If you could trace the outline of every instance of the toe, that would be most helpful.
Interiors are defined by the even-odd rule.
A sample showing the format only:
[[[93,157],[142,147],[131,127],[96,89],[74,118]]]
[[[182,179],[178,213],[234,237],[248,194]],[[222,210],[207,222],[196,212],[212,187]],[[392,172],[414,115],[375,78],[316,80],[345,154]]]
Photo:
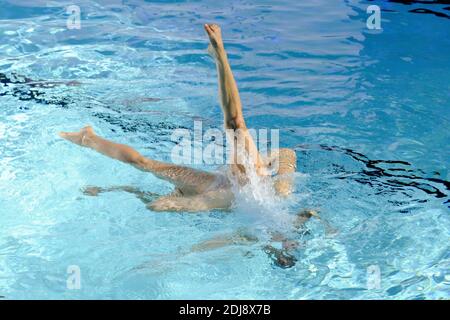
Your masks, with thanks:
[[[59,135],[60,137],[65,139],[76,144],[81,144],[81,134],[78,132],[60,132]]]
[[[58,134],[61,138],[68,139],[69,139],[75,136],[78,133],[72,132],[59,132]]]

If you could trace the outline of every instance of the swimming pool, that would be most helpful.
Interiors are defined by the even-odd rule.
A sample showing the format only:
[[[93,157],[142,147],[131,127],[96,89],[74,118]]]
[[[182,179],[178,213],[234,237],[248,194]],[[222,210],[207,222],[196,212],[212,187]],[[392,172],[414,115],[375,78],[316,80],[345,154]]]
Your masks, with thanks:
[[[80,29],[68,29],[66,8],[74,2],[0,0],[0,73],[5,76],[0,92],[0,296],[9,299],[90,299],[101,298],[140,299],[374,299],[448,299],[450,279],[449,227],[450,161],[450,12],[447,4],[407,4],[378,1],[228,1],[217,5],[217,1],[75,1],[81,12]],[[60,130],[76,130],[89,123],[104,137],[134,146],[148,157],[170,162],[171,132],[178,128],[193,129],[194,120],[203,120],[203,127],[222,127],[222,118],[217,99],[216,76],[213,62],[205,53],[207,42],[201,24],[212,21],[220,23],[235,76],[239,85],[248,127],[280,129],[280,145],[296,149],[298,160],[295,194],[288,201],[269,205],[248,197],[240,197],[234,211],[191,214],[154,213],[129,193],[112,192],[89,198],[79,190],[86,185],[103,186],[130,185],[162,195],[172,190],[169,184],[88,150],[75,147],[56,136]],[[295,213],[302,208],[320,208],[320,214],[337,232],[328,233],[322,222],[312,218],[307,224],[308,233],[301,237],[302,247],[296,252],[297,264],[289,269],[278,268],[257,243],[193,253],[188,250],[197,243],[235,230],[262,213],[276,217],[279,212]],[[34,93],[25,85],[9,81],[16,76],[57,81],[79,81],[80,85],[40,88]],[[382,30],[369,30],[366,25],[368,5],[381,6]],[[81,272],[81,288],[67,286],[74,267]]]

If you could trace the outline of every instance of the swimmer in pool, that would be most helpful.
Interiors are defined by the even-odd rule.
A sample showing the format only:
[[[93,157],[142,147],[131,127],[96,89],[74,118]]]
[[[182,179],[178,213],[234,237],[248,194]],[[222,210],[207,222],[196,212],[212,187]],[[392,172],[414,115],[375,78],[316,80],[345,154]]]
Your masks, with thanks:
[[[174,191],[168,195],[160,196],[150,192],[146,192],[130,186],[116,186],[107,188],[91,187],[84,188],[84,194],[96,197],[99,193],[114,191],[122,191],[132,193],[145,203],[150,210],[157,211],[192,212],[208,211],[212,209],[221,209],[226,210],[231,208],[234,198],[228,176],[234,177],[241,184],[246,184],[246,168],[237,161],[237,144],[233,147],[235,162],[229,166],[230,175],[208,172],[146,158],[129,146],[107,140],[97,135],[91,127],[87,126],[78,132],[60,132],[61,137],[81,146],[90,148],[112,158],[132,165],[140,170],[151,173],[157,177],[172,183],[175,187]],[[224,128],[232,131],[235,137],[245,142],[244,153],[248,155],[253,168],[258,175],[265,176],[273,181],[274,189],[278,195],[285,197],[292,193],[293,185],[293,174],[296,169],[296,155],[294,150],[285,148],[272,151],[267,158],[261,156],[245,124],[239,92],[229,63],[222,39],[220,27],[216,24],[205,24],[204,27],[210,41],[208,51],[215,61],[218,75],[219,96],[224,117]],[[280,243],[281,247],[275,247],[270,244],[265,244],[262,248],[277,266],[284,268],[295,266],[296,259],[293,254],[301,245],[298,241],[289,239],[277,232],[271,232],[271,241]],[[257,242],[258,238],[243,230],[239,230],[234,233],[217,236],[192,247],[190,252],[200,252],[212,250],[231,245],[246,245]],[[322,220],[314,210],[301,210],[295,217],[294,228],[301,232],[306,232],[304,226],[305,222],[312,217]],[[268,174],[273,168],[277,169],[273,176]],[[327,223],[323,221],[328,229],[333,230]]]
[[[190,212],[207,211],[213,209],[229,209],[232,205],[234,198],[231,189],[231,183],[226,175],[193,169],[188,167],[162,162],[145,157],[131,147],[126,145],[107,140],[97,135],[91,127],[83,127],[79,132],[60,132],[61,137],[81,146],[90,148],[107,156],[132,165],[140,170],[151,173],[157,177],[173,184],[176,188],[171,194],[159,197],[148,202],[147,207],[154,211],[179,211]],[[232,130],[236,138],[245,141],[245,152],[249,157],[256,173],[261,176],[266,176],[273,180],[273,186],[278,195],[287,196],[291,193],[293,184],[292,175],[296,169],[296,154],[294,150],[284,148],[273,151],[266,159],[261,156],[245,124],[239,92],[229,63],[222,39],[221,30],[217,24],[205,24],[204,28],[209,38],[208,52],[212,55],[215,61],[218,75],[219,96],[224,117],[224,128]],[[246,170],[244,166],[235,162],[228,166],[232,176],[242,184],[246,182]],[[144,193],[129,187],[124,187],[121,189],[135,194],[142,199],[146,198]],[[92,188],[86,190],[93,195],[106,190]],[[268,175],[269,168],[277,167],[274,178]],[[235,142],[233,158],[237,158],[236,144]]]

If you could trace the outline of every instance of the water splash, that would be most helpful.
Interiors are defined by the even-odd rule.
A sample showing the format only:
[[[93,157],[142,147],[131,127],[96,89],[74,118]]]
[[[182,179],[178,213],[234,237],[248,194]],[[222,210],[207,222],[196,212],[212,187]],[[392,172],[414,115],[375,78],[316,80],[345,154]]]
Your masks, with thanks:
[[[245,225],[253,231],[259,233],[264,237],[276,231],[286,233],[290,232],[293,227],[294,216],[289,213],[289,202],[277,195],[275,191],[271,177],[258,175],[252,159],[247,155],[242,157],[247,179],[247,183],[242,185],[237,180],[235,176],[233,176],[231,172],[227,173],[232,184],[232,191],[235,197],[234,209],[242,220]]]

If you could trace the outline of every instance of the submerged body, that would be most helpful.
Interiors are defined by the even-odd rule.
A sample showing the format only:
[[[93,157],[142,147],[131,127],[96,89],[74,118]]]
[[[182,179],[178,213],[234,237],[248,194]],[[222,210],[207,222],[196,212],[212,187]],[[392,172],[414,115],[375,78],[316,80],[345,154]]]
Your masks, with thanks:
[[[260,154],[245,124],[239,92],[224,47],[219,26],[214,24],[204,26],[210,41],[208,51],[215,60],[218,76],[219,95],[224,118],[224,128],[227,134],[227,141],[231,141],[232,163],[228,165],[226,172],[209,172],[147,158],[131,147],[126,145],[107,140],[95,134],[91,126],[83,127],[79,132],[60,132],[61,137],[81,146],[90,148],[109,157],[134,166],[138,169],[152,174],[173,184],[175,188],[170,194],[161,196],[128,186],[119,186],[106,188],[88,187],[83,190],[85,194],[95,196],[103,192],[114,191],[122,191],[132,193],[145,203],[147,207],[153,211],[192,212],[208,211],[214,209],[227,210],[232,208],[234,200],[233,185],[246,185],[252,177],[257,176],[264,181],[271,183],[276,195],[285,197],[292,193],[293,185],[293,174],[296,169],[296,154],[294,150],[285,148],[273,150],[265,157]],[[271,242],[279,242],[282,248],[277,248],[267,243],[262,248],[276,265],[285,268],[294,266],[297,260],[292,253],[300,247],[299,241],[293,241],[273,229],[270,233]],[[239,230],[235,233],[222,235],[193,246],[190,252],[198,252],[217,249],[229,245],[244,245],[259,242],[258,237],[243,230]],[[305,222],[314,215],[320,219],[314,210],[302,210],[295,216],[293,228],[297,230],[303,229]]]
[[[210,40],[208,51],[215,59],[218,75],[219,95],[224,117],[224,126],[227,131],[233,132],[233,163],[228,166],[229,174],[213,173],[150,159],[145,157],[129,146],[113,142],[96,135],[93,129],[88,126],[77,132],[61,132],[60,136],[78,145],[90,148],[110,157],[132,165],[140,170],[152,173],[157,177],[173,184],[176,188],[171,194],[163,196],[149,202],[148,207],[155,211],[186,211],[190,212],[205,211],[213,209],[228,209],[232,206],[234,198],[231,188],[232,183],[231,179],[235,179],[240,184],[245,184],[248,179],[249,170],[254,170],[256,174],[272,180],[275,191],[282,196],[288,196],[292,191],[292,179],[291,174],[296,170],[296,153],[290,149],[283,149],[273,150],[267,158],[261,156],[246,126],[242,111],[242,107],[238,89],[227,56],[222,39],[220,27],[214,24],[205,24],[205,28]],[[238,156],[241,152],[250,160],[247,166],[238,161]],[[242,141],[243,150],[238,150],[239,145],[236,140]],[[276,169],[273,177],[268,173]]]

